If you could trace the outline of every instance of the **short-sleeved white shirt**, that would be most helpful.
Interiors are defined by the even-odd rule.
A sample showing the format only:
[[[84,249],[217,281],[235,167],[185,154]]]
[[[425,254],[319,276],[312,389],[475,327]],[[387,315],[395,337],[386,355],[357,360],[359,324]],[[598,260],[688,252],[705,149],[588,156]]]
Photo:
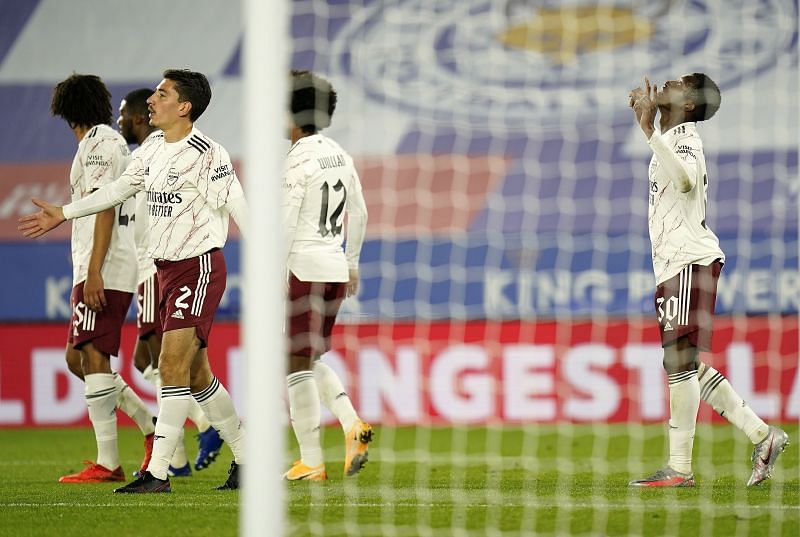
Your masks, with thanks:
[[[93,191],[116,180],[129,163],[130,153],[124,138],[108,125],[97,125],[88,131],[79,144],[70,172],[71,200],[75,201],[85,197]],[[134,292],[136,288],[136,254],[131,220],[134,213],[134,203],[130,200],[115,208],[116,216],[109,247],[101,271],[105,288],[127,292]],[[73,220],[71,243],[73,268],[73,286],[82,282],[87,278],[89,262],[93,248],[94,231],[96,216],[93,215]]]
[[[282,207],[285,215],[294,208],[299,208],[296,230],[288,254],[287,267],[300,281],[323,282],[347,282],[349,278],[348,262],[343,249],[345,214],[353,211],[366,212],[361,183],[350,155],[331,139],[321,134],[317,134],[299,139],[289,151],[285,162]]]
[[[708,265],[718,258],[724,262],[724,254],[720,247],[718,238],[708,226],[706,219],[707,194],[708,180],[702,142],[694,123],[683,123],[662,134],[662,139],[683,162],[694,181],[694,187],[688,192],[681,192],[660,164],[656,154],[651,158],[649,169],[649,202],[648,221],[654,271],[657,283],[661,283],[676,275],[685,267],[692,264]]]
[[[227,238],[229,214],[224,206],[230,200],[245,197],[226,149],[194,128],[188,136],[174,143],[167,143],[162,132],[155,133],[143,143],[120,179],[137,190],[144,191],[147,208],[149,239],[146,255],[153,259],[176,261],[198,256],[214,248],[223,248]]]

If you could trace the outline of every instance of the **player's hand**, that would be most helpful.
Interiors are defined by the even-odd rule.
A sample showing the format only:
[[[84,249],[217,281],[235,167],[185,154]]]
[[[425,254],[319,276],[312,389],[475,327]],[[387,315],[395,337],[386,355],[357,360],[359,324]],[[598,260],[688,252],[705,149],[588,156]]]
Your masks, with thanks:
[[[106,298],[104,294],[104,282],[100,273],[90,271],[84,284],[83,293],[84,302],[89,309],[96,312],[101,312],[107,304]]]
[[[630,91],[629,96],[629,108],[633,108],[635,103],[641,98],[645,96],[644,90],[639,86]]]
[[[53,205],[38,199],[34,198],[31,201],[42,210],[37,213],[26,215],[19,218],[18,230],[22,232],[23,236],[30,238],[36,238],[41,236],[53,229],[65,221],[63,213],[62,207]]]
[[[349,280],[346,285],[346,297],[349,297],[357,295],[359,286],[359,273],[357,269],[349,269]]]
[[[640,127],[649,141],[654,131],[654,123],[657,112],[656,96],[657,92],[657,85],[650,83],[649,79],[645,76],[645,85],[644,94],[635,101],[633,108]]]

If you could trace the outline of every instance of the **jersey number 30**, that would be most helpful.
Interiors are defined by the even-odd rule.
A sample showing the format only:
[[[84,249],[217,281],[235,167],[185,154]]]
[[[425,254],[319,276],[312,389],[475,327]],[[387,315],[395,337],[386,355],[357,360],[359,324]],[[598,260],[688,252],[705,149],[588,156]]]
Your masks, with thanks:
[[[343,212],[347,195],[346,188],[340,179],[333,187],[334,192],[342,192],[342,196],[341,200],[332,213],[328,216],[330,192],[330,188],[327,182],[323,183],[321,187],[322,195],[320,216],[319,223],[319,232],[322,237],[326,237],[329,233],[333,236],[341,235],[342,229]],[[330,228],[328,226],[329,222]]]

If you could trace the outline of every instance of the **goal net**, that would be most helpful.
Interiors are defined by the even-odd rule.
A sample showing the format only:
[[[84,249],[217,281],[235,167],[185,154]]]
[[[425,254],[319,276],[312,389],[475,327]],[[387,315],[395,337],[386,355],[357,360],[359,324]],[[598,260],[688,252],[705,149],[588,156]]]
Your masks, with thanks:
[[[345,303],[332,350],[323,359],[340,373],[361,417],[373,424],[376,434],[366,467],[356,478],[338,478],[343,449],[340,427],[325,413],[324,446],[330,481],[324,486],[292,482],[288,488],[288,533],[320,535],[468,535],[726,533],[790,534],[798,528],[798,458],[791,448],[780,458],[770,482],[747,490],[752,442],[701,401],[692,462],[698,486],[691,490],[628,488],[628,483],[666,465],[669,401],[653,301],[655,285],[647,226],[649,148],[628,106],[628,92],[648,77],[660,86],[687,73],[705,72],[720,85],[723,103],[716,117],[699,125],[708,168],[708,220],[727,257],[718,289],[713,348],[700,359],[726,375],[734,389],[764,421],[785,429],[796,443],[800,396],[798,384],[798,103],[797,4],[796,0],[613,2],[526,0],[447,0],[345,1],[299,0],[291,3],[291,66],[326,75],[339,92],[339,104],[328,134],[355,156],[369,210],[368,236],[361,258],[362,292]]]

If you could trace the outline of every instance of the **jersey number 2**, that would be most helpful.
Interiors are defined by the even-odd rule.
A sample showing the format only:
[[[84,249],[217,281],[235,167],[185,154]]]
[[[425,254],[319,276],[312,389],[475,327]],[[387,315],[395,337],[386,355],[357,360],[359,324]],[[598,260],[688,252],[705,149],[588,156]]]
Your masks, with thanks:
[[[319,225],[319,232],[322,237],[326,237],[329,233],[334,236],[341,234],[342,230],[342,224],[343,212],[347,194],[344,184],[340,180],[332,187],[335,192],[342,191],[342,199],[333,212],[328,216],[330,188],[327,182],[323,183],[321,187],[322,197]],[[330,228],[327,227],[330,222]]]

